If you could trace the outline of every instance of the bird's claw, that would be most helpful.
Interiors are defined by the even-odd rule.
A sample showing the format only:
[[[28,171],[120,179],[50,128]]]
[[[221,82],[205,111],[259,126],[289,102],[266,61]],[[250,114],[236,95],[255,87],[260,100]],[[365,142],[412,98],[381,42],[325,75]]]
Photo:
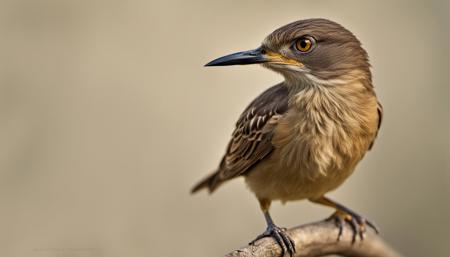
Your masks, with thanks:
[[[333,220],[338,228],[339,229],[338,236],[337,240],[339,241],[342,235],[343,231],[344,223],[348,223],[352,229],[353,233],[352,238],[352,244],[356,242],[357,237],[359,234],[360,239],[364,241],[366,231],[368,226],[374,230],[377,234],[379,233],[378,229],[372,222],[361,216],[353,212],[345,212],[338,210],[327,220]]]
[[[281,228],[274,225],[272,225],[267,228],[265,232],[258,236],[252,241],[249,244],[253,245],[256,241],[265,237],[270,237],[274,238],[277,243],[280,247],[282,251],[281,253],[281,257],[285,255],[286,251],[288,252],[289,256],[293,257],[296,251],[295,248],[295,244],[293,240],[288,236],[286,232],[286,228]]]

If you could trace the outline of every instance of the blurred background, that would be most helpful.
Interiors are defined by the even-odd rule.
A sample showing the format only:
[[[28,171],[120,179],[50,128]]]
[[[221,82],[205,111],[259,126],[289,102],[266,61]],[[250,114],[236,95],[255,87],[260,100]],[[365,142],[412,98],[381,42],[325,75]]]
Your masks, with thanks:
[[[194,196],[189,195],[190,187],[217,166],[232,132],[235,121],[245,106],[263,90],[282,80],[281,76],[257,66],[202,68],[206,62],[225,54],[257,47],[265,36],[280,26],[299,19],[321,17],[337,21],[357,35],[370,55],[375,87],[385,111],[383,125],[374,148],[360,164],[352,177],[330,196],[366,215],[378,224],[385,239],[406,256],[450,256],[450,92],[447,77],[450,65],[450,3],[445,0],[422,1],[230,1],[122,1],[0,0],[0,256],[13,257],[219,256],[247,243],[266,228],[256,200],[240,178],[228,183],[210,197],[204,192]],[[272,215],[280,226],[290,227],[322,219],[331,214],[332,210],[305,202],[295,202],[284,205],[273,204]]]

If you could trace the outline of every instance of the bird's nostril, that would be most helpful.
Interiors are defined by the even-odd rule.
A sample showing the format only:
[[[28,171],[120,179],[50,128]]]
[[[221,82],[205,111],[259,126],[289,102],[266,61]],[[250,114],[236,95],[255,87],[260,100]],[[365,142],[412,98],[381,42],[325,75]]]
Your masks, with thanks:
[[[265,49],[261,49],[260,53],[262,54],[266,54],[266,50]]]

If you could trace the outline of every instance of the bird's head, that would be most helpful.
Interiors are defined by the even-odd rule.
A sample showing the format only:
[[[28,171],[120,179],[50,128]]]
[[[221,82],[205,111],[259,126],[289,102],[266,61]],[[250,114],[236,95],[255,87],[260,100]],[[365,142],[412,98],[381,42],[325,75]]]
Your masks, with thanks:
[[[204,66],[218,66],[233,65],[254,64],[258,63],[283,75],[287,81],[308,81],[331,86],[342,84],[351,79],[356,79],[361,78],[371,81],[370,67],[366,51],[362,47],[358,39],[349,31],[337,23],[324,19],[308,19],[294,22],[286,25],[276,30],[266,37],[261,46],[253,50],[235,53],[213,60]]]

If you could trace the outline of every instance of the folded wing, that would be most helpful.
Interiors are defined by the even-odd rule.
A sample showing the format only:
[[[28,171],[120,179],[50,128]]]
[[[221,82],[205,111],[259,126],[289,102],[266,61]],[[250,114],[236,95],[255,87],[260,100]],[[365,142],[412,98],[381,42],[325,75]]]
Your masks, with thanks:
[[[214,191],[219,185],[226,181],[249,172],[252,168],[269,155],[273,151],[273,146],[271,142],[273,131],[277,124],[278,120],[288,109],[288,88],[282,83],[268,89],[259,96],[244,110],[236,124],[236,127],[233,133],[225,154],[221,162],[217,171],[210,175],[200,182],[193,188],[192,193],[204,188],[208,188],[210,192]]]

